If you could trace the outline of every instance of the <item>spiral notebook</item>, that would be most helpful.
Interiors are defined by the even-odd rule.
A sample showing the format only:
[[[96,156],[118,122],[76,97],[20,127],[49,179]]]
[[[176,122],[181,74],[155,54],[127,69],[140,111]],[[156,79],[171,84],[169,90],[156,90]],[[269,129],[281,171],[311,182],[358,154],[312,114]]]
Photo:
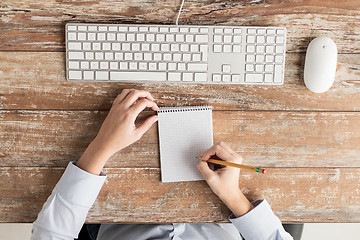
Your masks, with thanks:
[[[200,156],[203,152],[213,145],[212,112],[211,106],[190,106],[186,107],[162,107],[158,112],[159,118],[158,123],[160,150],[161,176],[162,182],[171,182],[204,180],[197,168],[198,159],[196,157]]]

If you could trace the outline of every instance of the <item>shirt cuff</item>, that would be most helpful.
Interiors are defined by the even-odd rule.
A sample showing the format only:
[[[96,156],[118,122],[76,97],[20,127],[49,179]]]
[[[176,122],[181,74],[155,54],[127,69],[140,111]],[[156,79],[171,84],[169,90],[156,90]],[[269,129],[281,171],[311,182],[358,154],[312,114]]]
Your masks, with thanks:
[[[278,232],[285,232],[279,219],[273,212],[269,204],[266,200],[259,200],[252,203],[255,208],[244,215],[237,218],[235,218],[233,214],[230,218],[230,220],[235,226],[241,234],[245,239],[273,239],[274,235]]]
[[[106,179],[106,176],[103,172],[99,175],[95,175],[85,171],[76,166],[74,162],[70,162],[61,178],[55,187],[52,193],[57,193],[61,195],[65,200],[84,206],[91,208],[96,199]]]

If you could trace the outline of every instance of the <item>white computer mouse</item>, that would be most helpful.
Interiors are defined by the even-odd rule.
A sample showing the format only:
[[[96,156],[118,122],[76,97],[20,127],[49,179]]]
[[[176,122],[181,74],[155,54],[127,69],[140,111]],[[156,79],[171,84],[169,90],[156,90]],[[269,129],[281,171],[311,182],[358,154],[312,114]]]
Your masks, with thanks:
[[[336,45],[333,40],[327,37],[319,37],[312,40],[309,45],[307,49],[305,60],[304,75],[304,81],[307,88],[311,91],[317,93],[321,93],[325,92],[330,89],[334,81],[336,69],[337,61],[337,49]]]

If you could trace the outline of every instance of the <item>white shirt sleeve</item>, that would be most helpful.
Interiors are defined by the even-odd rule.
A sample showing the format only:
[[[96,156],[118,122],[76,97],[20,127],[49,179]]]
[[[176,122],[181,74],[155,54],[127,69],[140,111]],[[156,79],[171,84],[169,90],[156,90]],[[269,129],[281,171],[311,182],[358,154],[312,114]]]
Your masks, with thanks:
[[[272,211],[270,206],[266,200],[260,200],[253,203],[254,207],[251,211],[242,216],[238,218],[230,218],[230,220],[235,226],[243,237],[250,240],[291,240],[293,239],[290,234],[285,231],[283,227],[279,218]]]
[[[31,240],[40,240],[45,239],[49,240],[68,239],[72,239],[77,238],[89,210],[95,201],[105,181],[106,177],[104,174],[94,175],[79,168],[73,163],[69,163],[64,173],[45,203],[36,220],[33,224],[33,228]]]

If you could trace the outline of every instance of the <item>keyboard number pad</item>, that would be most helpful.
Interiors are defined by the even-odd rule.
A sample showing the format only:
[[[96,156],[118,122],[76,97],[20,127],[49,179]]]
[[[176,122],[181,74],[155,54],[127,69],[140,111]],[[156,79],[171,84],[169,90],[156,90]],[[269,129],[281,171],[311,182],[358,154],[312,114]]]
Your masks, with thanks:
[[[248,28],[246,33],[245,70],[245,82],[252,83],[282,83],[282,76],[285,52],[285,31],[281,29],[263,28]]]

